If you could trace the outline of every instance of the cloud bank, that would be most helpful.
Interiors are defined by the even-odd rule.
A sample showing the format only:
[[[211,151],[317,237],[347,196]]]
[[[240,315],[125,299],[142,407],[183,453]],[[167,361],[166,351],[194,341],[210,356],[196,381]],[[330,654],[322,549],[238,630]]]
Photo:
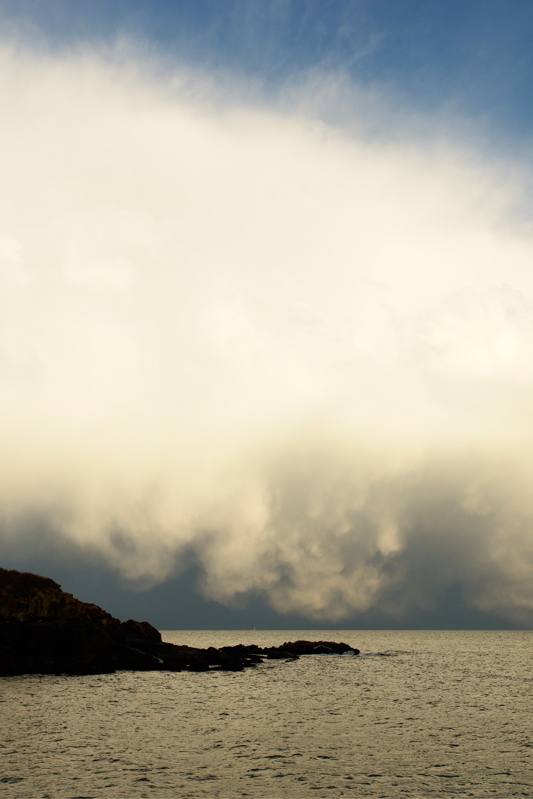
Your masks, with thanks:
[[[330,77],[287,88],[278,101],[246,101],[247,93],[214,77],[181,69],[165,75],[146,59],[87,51],[56,57],[39,56],[4,45],[0,51],[0,101],[6,116],[0,132],[0,307],[1,531],[11,546],[31,516],[34,531],[54,529],[80,547],[96,547],[131,585],[147,587],[166,580],[193,556],[201,571],[204,596],[225,603],[259,592],[278,610],[330,621],[378,606],[401,619],[417,608],[430,610],[453,591],[467,607],[493,612],[522,626],[533,619],[533,512],[531,433],[533,314],[532,240],[523,164],[495,164],[459,135],[418,134],[412,123],[398,117],[397,136],[380,98],[346,85],[340,95],[354,105],[324,119],[322,91]],[[386,118],[389,135],[369,135]]]

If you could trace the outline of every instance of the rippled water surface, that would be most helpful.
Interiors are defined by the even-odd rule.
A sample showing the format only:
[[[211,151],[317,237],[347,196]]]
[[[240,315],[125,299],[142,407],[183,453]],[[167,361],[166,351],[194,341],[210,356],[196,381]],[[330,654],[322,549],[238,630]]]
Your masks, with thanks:
[[[202,647],[236,643],[279,644],[296,638],[342,640],[368,653],[360,657],[318,655],[291,662],[272,661],[244,672],[175,673],[155,672],[76,677],[36,676],[1,678],[0,796],[12,799],[82,797],[269,797],[502,797],[533,796],[532,632],[253,632],[168,632],[163,639]]]

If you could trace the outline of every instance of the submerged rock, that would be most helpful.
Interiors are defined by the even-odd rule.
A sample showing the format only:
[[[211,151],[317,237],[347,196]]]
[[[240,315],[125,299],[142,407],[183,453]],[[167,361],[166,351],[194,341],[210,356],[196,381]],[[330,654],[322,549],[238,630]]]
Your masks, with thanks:
[[[288,642],[279,647],[262,648],[256,645],[241,645],[202,649],[163,642],[159,631],[147,622],[131,620],[121,622],[96,605],[82,602],[66,592],[51,579],[32,574],[0,569],[0,676],[39,673],[94,674],[126,670],[140,671],[159,670],[198,672],[212,670],[240,671],[260,664],[264,659],[293,660],[302,655],[359,653],[347,644],[321,641],[304,641]]]

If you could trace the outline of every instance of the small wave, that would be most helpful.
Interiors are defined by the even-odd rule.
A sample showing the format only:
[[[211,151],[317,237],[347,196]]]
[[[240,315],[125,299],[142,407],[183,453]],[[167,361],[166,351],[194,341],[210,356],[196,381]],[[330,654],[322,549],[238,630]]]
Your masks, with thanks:
[[[360,651],[359,657],[387,657],[396,656],[397,652],[389,650],[385,651],[367,652]]]

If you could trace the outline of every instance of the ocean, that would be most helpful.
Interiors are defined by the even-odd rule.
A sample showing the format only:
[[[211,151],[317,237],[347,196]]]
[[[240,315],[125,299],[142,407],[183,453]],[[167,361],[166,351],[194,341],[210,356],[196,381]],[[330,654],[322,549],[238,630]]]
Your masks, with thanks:
[[[360,656],[315,655],[291,662],[270,661],[243,672],[172,673],[164,672],[124,672],[95,676],[29,676],[0,678],[0,796],[9,799],[114,799],[120,797],[211,797],[263,799],[302,797],[533,797],[532,632],[366,631],[164,631],[163,640],[203,647],[245,643],[268,646],[299,639],[344,641],[362,651]]]

